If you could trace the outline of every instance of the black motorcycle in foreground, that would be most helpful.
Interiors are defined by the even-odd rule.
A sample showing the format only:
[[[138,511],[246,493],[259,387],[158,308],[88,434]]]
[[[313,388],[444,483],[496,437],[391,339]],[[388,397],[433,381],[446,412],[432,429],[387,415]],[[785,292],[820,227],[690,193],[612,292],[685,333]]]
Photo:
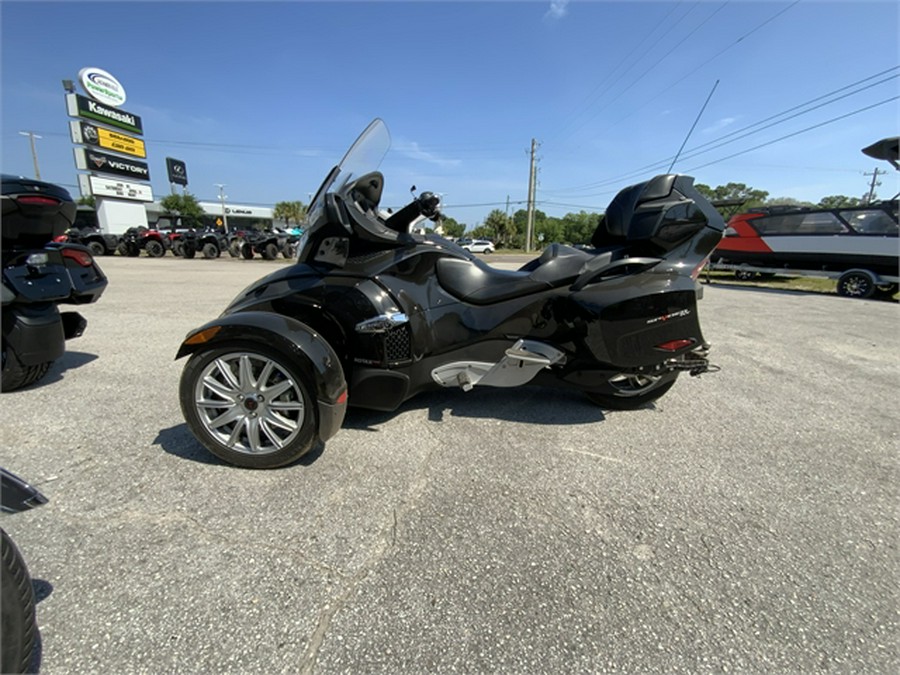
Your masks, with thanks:
[[[28,671],[38,632],[35,613],[35,599],[30,575],[22,555],[4,529],[0,528],[0,603],[2,615],[2,633],[0,637],[0,673],[23,673]],[[0,468],[0,508],[5,512],[12,513],[24,511],[44,504],[48,501],[38,490],[7,470]]]
[[[438,235],[411,235],[408,227],[421,216],[438,219],[439,198],[427,191],[386,219],[377,214],[385,181],[377,169],[391,142],[384,122],[375,119],[326,178],[310,205],[296,263],[259,280],[238,295],[220,317],[187,334],[175,358],[190,356],[180,380],[180,404],[191,431],[213,454],[232,464],[257,468],[277,467],[293,461],[340,430],[347,405],[390,411],[420,392],[441,387],[510,387],[531,384],[580,390],[601,407],[635,409],[666,394],[682,371],[697,375],[711,370],[697,315],[697,276],[725,230],[723,218],[695,189],[689,176],[663,175],[622,190],[609,205],[592,238],[590,251],[553,243],[518,271],[500,271]]]
[[[86,319],[77,312],[59,312],[58,304],[85,304],[97,301],[106,288],[107,280],[87,247],[70,243],[51,242],[72,227],[77,207],[66,190],[53,184],[4,174],[2,178],[2,306],[2,371],[0,375],[0,390],[7,392],[35,383],[47,373],[52,362],[64,353],[66,340],[80,336],[86,328]]]

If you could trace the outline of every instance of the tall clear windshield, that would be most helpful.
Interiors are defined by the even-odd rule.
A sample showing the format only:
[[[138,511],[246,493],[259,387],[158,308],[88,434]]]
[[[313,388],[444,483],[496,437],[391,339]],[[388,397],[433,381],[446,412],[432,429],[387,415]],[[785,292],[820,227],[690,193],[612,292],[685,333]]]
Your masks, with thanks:
[[[357,139],[346,153],[340,163],[334,168],[318,190],[308,209],[311,223],[314,212],[323,206],[325,194],[338,191],[355,178],[378,169],[391,144],[390,134],[383,120],[375,118]]]

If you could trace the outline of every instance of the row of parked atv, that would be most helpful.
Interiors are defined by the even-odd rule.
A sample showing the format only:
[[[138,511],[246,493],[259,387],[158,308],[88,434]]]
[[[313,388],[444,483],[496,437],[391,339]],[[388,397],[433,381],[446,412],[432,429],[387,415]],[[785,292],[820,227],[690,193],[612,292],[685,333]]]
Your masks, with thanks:
[[[251,259],[257,256],[267,260],[274,260],[280,255],[289,258],[294,257],[300,236],[300,231],[270,230],[244,230],[228,233],[216,228],[204,228],[181,227],[180,221],[166,221],[167,228],[159,221],[154,228],[131,227],[121,236],[101,234],[98,229],[89,227],[73,227],[56,240],[80,244],[88,247],[95,256],[110,255],[114,253],[128,257],[138,257],[143,250],[148,257],[163,257],[170,251],[173,255],[186,258],[194,258],[199,255],[208,259],[217,258],[226,252],[233,257]]]

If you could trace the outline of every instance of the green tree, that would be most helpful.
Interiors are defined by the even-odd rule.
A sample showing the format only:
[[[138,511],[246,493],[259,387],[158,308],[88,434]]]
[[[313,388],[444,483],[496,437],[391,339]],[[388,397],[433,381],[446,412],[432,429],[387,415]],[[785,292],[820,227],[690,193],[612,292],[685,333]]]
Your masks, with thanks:
[[[555,232],[552,225],[548,225],[548,216],[541,210],[535,208],[534,215],[532,233],[534,246],[540,248],[541,242],[538,241],[538,236],[540,232],[545,232],[545,244],[551,241],[556,241]],[[525,248],[525,242],[527,235],[527,209],[519,209],[512,215],[512,221],[515,228],[515,246],[519,248]],[[550,241],[546,240],[549,235]]]
[[[789,197],[768,198],[765,203],[766,206],[787,206],[808,207],[812,207],[816,206],[812,202],[804,201]]]
[[[273,211],[273,218],[277,220],[282,220],[289,225],[292,221],[298,224],[306,217],[306,205],[299,201],[282,201],[275,204]]]
[[[87,196],[83,196],[79,197],[77,201],[76,200],[77,205],[84,205],[89,206],[96,209],[96,201],[94,195],[89,195]]]
[[[862,200],[855,197],[848,197],[844,195],[830,195],[822,198],[818,204],[819,207],[831,209],[858,206],[862,205]]]
[[[554,217],[545,217],[540,223],[535,226],[534,237],[534,247],[539,250],[554,242],[561,242],[565,241],[565,228],[562,220]]]
[[[563,232],[562,240],[574,244],[585,244],[589,243],[597,227],[600,218],[600,214],[583,211],[576,213],[568,213],[562,218]]]
[[[163,209],[164,213],[181,215],[183,219],[187,224],[194,220],[194,226],[202,221],[205,212],[197,200],[192,194],[186,192],[182,195],[176,194],[171,194],[162,199],[160,203]]]
[[[493,233],[491,237],[497,248],[509,248],[516,245],[516,238],[517,232],[516,227],[512,219],[499,209],[495,209],[489,213],[483,226],[487,230]]]
[[[442,236],[450,240],[454,240],[462,237],[466,228],[465,224],[460,223],[451,217],[444,216],[441,220],[441,224]]]
[[[731,183],[713,188],[707,185],[699,183],[695,184],[697,190],[711,201],[742,201],[741,205],[722,206],[716,207],[725,219],[735,213],[744,212],[752,208],[763,206],[769,194],[767,191],[752,188],[742,183]]]

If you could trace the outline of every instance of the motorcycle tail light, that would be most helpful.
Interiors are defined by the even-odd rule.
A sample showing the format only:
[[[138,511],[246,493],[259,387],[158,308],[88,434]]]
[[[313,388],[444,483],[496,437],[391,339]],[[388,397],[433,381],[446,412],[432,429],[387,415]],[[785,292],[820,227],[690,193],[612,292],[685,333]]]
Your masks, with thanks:
[[[48,205],[55,206],[60,204],[60,200],[48,196],[40,195],[24,195],[19,197],[18,197],[16,201],[21,204],[36,205]]]
[[[68,258],[74,261],[78,264],[84,267],[90,267],[93,263],[93,259],[91,255],[85,251],[74,249],[62,249],[62,253],[63,257]]]
[[[682,339],[671,340],[656,346],[656,349],[670,352],[674,352],[689,346],[695,344],[696,340],[692,338]]]
[[[708,262],[710,257],[711,256],[707,256],[692,270],[690,277],[695,281],[697,280],[701,272]]]

